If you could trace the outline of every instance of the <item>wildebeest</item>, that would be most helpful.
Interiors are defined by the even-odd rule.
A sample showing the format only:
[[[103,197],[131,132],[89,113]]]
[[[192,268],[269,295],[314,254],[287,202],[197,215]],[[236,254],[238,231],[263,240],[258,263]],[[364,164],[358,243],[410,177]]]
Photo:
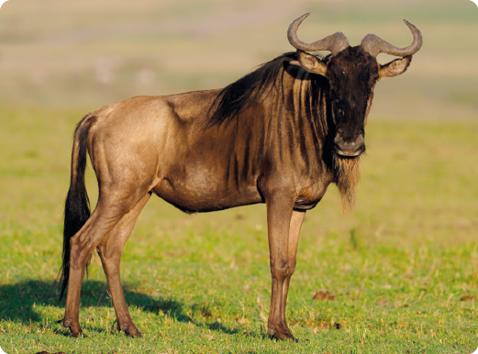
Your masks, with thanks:
[[[120,259],[125,244],[142,209],[153,193],[185,212],[207,212],[257,203],[266,203],[272,282],[271,301],[267,333],[279,339],[294,339],[286,322],[286,304],[290,279],[295,269],[298,238],[305,212],[315,206],[324,195],[329,184],[335,182],[341,194],[344,210],[353,206],[355,189],[359,176],[360,155],[365,151],[364,128],[371,105],[374,86],[381,78],[397,76],[405,72],[422,43],[421,32],[405,20],[413,35],[413,43],[405,48],[398,48],[372,34],[367,35],[359,46],[351,47],[343,33],[336,33],[308,45],[297,38],[296,30],[307,14],[294,21],[288,29],[288,39],[296,51],[279,56],[225,88],[158,97],[141,96],[108,105],[84,117],[76,127],[72,151],[71,182],[65,205],[65,210],[61,297],[68,287],[64,324],[75,338],[82,332],[79,321],[80,288],[85,269],[95,247],[100,255],[116,313],[118,328],[133,337],[140,335],[129,314],[120,279]],[[84,180],[87,151],[90,157],[99,185],[99,196],[96,208],[91,215]],[[379,64],[376,59],[379,52],[401,57],[385,65]],[[331,55],[319,57],[306,52],[329,51]]]

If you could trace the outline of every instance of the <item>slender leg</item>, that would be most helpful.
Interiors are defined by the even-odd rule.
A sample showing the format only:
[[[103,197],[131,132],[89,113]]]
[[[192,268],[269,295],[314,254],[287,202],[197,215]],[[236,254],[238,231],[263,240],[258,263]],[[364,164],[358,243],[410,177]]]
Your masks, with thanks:
[[[123,331],[128,335],[132,337],[140,336],[141,334],[134,324],[129,313],[125,299],[120,277],[120,259],[126,243],[135,225],[137,219],[144,206],[150,198],[149,192],[141,200],[130,212],[125,215],[115,227],[102,241],[97,247],[107,279],[117,319],[118,329]]]
[[[283,290],[285,286],[285,281],[291,270],[289,263],[289,233],[293,208],[293,201],[283,197],[266,199],[267,209],[268,233],[270,256],[270,264],[272,280],[271,303],[268,324],[268,334],[281,340],[286,338],[295,339],[289,330],[284,316],[281,315],[285,312],[285,299],[283,296]]]
[[[70,269],[68,285],[68,290],[65,309],[64,326],[69,328],[73,337],[78,337],[82,331],[79,322],[79,313],[81,284],[87,261],[93,250],[102,240],[116,225],[126,213],[128,213],[137,203],[140,198],[130,195],[130,197],[119,199],[114,197],[116,195],[121,195],[121,193],[115,194],[111,192],[112,197],[107,195],[102,195],[100,191],[100,197],[96,208],[89,219],[81,229],[70,241]]]
[[[305,216],[305,212],[299,211],[293,211],[290,224],[288,244],[288,261],[289,271],[284,281],[282,292],[281,313],[281,322],[286,325],[285,330],[288,330],[286,322],[286,309],[289,286],[290,281],[291,277],[295,270],[296,262],[296,258],[299,236],[302,224]]]

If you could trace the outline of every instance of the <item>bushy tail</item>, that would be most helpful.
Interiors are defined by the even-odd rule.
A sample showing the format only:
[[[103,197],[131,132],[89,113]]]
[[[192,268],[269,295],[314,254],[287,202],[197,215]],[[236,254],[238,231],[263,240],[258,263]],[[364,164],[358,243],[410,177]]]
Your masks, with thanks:
[[[80,121],[75,130],[72,153],[71,170],[71,178],[70,187],[65,201],[64,218],[63,245],[63,259],[60,271],[59,280],[61,286],[60,301],[63,296],[68,285],[70,262],[70,240],[82,227],[90,217],[90,205],[88,196],[85,185],[85,173],[87,158],[87,141],[89,129],[95,120],[94,116],[87,115]]]

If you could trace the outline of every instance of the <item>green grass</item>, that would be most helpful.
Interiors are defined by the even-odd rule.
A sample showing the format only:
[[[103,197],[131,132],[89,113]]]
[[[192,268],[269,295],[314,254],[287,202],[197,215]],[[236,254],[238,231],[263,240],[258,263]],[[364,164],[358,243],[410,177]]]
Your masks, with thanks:
[[[126,248],[122,262],[122,277],[131,314],[145,337],[131,340],[114,329],[115,317],[98,257],[94,256],[89,278],[83,284],[80,320],[87,338],[73,339],[57,321],[63,317],[64,301],[57,302],[58,290],[54,283],[60,264],[62,204],[68,187],[70,150],[72,131],[83,112],[46,109],[22,109],[3,106],[0,151],[0,345],[6,353],[35,353],[39,351],[79,353],[471,353],[478,345],[476,330],[478,258],[478,186],[475,182],[478,167],[472,156],[476,145],[476,123],[378,121],[372,117],[367,130],[368,154],[364,160],[356,210],[351,215],[342,215],[337,190],[331,186],[324,200],[306,216],[298,254],[298,266],[292,281],[288,305],[288,319],[292,332],[302,340],[298,344],[271,341],[266,334],[270,289],[265,212],[263,205],[238,208],[221,212],[188,216],[156,198],[152,199],[143,212]],[[317,291],[329,291],[336,301],[319,301],[312,299]],[[88,185],[94,200],[95,182],[90,170]]]

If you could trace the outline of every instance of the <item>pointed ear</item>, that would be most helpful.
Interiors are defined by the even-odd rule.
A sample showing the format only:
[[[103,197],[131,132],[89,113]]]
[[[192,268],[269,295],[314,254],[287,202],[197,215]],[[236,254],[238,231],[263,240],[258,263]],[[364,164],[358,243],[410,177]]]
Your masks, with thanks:
[[[300,50],[297,50],[297,55],[298,59],[296,62],[295,60],[290,62],[291,64],[300,65],[304,69],[311,73],[318,74],[324,76],[327,70],[327,65],[314,56],[306,53]]]
[[[387,64],[380,66],[380,76],[381,78],[392,77],[397,76],[405,72],[410,64],[412,59],[412,56],[406,56],[406,57],[399,59],[397,59]]]

